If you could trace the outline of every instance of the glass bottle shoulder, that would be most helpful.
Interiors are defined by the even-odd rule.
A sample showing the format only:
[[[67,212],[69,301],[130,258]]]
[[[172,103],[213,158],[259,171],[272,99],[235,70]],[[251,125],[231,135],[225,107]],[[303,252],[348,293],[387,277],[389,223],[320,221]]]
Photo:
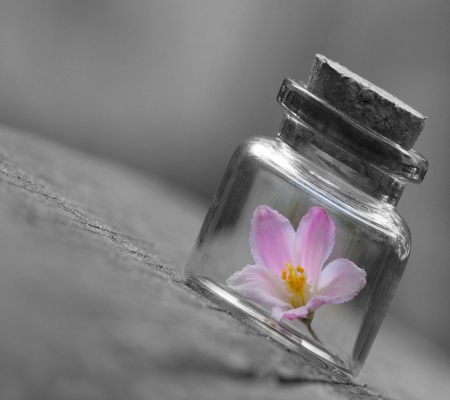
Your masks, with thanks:
[[[318,202],[346,215],[357,224],[366,225],[390,238],[390,242],[403,247],[402,258],[407,258],[411,241],[409,227],[393,205],[374,198],[346,181],[338,175],[343,171],[336,171],[333,164],[327,165],[322,162],[317,162],[317,155],[314,150],[306,146],[301,152],[294,149],[278,138],[251,137],[240,144],[233,155],[228,168],[228,174],[234,170],[255,171],[263,169],[300,188],[316,198]]]

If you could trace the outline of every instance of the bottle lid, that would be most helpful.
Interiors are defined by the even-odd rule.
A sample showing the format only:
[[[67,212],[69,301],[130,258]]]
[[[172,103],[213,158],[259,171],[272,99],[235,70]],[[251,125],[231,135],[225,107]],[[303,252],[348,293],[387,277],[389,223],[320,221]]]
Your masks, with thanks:
[[[322,55],[316,55],[307,84],[307,88],[310,92],[326,101],[334,107],[348,115],[362,125],[371,129],[409,151],[417,139],[424,126],[426,117],[387,92],[335,62]]]

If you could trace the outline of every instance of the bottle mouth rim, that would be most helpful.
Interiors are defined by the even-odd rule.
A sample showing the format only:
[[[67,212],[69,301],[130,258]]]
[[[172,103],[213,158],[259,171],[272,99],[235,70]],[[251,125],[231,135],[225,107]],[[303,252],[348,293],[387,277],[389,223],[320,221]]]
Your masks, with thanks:
[[[285,78],[277,95],[278,101],[290,117],[307,127],[309,131],[346,150],[373,166],[399,179],[415,183],[421,183],[428,169],[428,160],[418,152],[412,149],[406,150],[398,144],[376,132],[372,129],[362,125],[356,120],[334,107],[324,100],[310,92],[303,82],[299,82],[291,78]]]

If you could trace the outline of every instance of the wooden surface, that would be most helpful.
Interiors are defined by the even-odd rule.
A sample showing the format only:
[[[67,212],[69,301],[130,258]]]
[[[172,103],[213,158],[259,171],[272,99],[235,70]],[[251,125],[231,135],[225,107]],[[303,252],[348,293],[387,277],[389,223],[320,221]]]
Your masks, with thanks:
[[[88,156],[33,136],[0,127],[0,399],[10,399],[372,399],[421,398],[448,399],[450,392],[450,362],[447,355],[419,336],[391,318],[385,322],[361,375],[355,382],[339,383],[199,296],[182,282],[182,269],[205,213],[205,205],[186,193],[165,183],[118,165]]]

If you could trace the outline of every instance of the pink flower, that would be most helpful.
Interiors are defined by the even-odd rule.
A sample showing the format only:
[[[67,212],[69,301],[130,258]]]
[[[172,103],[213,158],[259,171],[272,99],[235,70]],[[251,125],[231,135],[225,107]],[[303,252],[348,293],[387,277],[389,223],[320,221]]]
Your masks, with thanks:
[[[302,218],[296,232],[288,219],[265,204],[255,210],[251,225],[249,244],[256,265],[248,265],[228,278],[227,285],[236,293],[245,298],[271,307],[271,315],[277,321],[286,318],[293,320],[300,318],[310,318],[317,309],[325,304],[337,304],[349,301],[356,296],[365,285],[366,272],[347,259],[336,259],[323,267],[334,246],[335,238],[335,224],[324,209],[317,207],[311,207],[307,214]]]

